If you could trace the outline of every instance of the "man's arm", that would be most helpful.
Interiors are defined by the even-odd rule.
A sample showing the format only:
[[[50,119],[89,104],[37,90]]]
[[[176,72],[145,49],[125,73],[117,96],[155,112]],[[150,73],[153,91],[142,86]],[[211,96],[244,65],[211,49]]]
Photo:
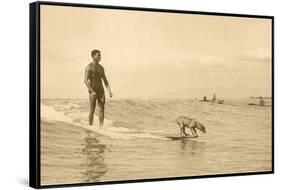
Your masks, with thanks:
[[[110,86],[105,74],[104,69],[103,72],[102,78],[107,89],[108,89],[109,95],[111,98],[113,95],[111,91]]]
[[[88,78],[89,78],[89,71],[88,73],[89,67],[87,66],[85,71],[84,82],[91,93],[93,92],[93,90],[90,85]]]

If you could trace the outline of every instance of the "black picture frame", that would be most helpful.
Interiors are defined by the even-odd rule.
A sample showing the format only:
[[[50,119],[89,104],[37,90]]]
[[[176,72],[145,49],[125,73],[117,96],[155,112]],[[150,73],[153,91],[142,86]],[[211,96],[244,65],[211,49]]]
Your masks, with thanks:
[[[106,184],[134,183],[137,182],[146,182],[170,180],[175,180],[216,177],[239,176],[247,175],[270,174],[274,174],[274,16],[239,14],[228,13],[206,12],[196,11],[176,10],[134,7],[127,7],[103,5],[80,4],[76,3],[49,2],[45,1],[37,1],[29,4],[29,32],[30,46],[29,53],[30,62],[29,69],[30,73],[29,78],[29,83],[30,87],[29,92],[29,144],[29,185],[34,188],[70,187],[75,186],[101,185]],[[272,86],[272,131],[272,170],[270,171],[237,173],[223,174],[217,174],[198,176],[172,177],[167,177],[154,179],[146,179],[114,181],[87,183],[64,184],[56,185],[41,185],[40,180],[40,107],[40,36],[40,6],[43,5],[66,6],[70,7],[91,8],[125,10],[136,11],[161,12],[174,14],[175,13],[189,14],[200,15],[221,16],[229,17],[256,18],[268,19],[271,20],[271,25],[272,37],[271,41],[272,47],[271,63],[272,69],[272,80],[271,78]]]

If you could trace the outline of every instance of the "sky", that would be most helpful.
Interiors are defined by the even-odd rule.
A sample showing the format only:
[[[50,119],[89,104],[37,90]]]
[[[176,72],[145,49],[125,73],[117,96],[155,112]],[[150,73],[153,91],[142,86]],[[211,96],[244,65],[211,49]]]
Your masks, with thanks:
[[[203,15],[136,11],[89,8],[41,5],[41,98],[88,98],[88,93],[84,80],[85,68],[92,60],[90,54],[92,49],[100,49],[102,57],[100,63],[104,68],[113,93],[114,98],[190,98],[206,96],[210,96],[214,93],[223,98],[233,98],[253,96],[271,96],[271,20],[267,19],[232,17]]]

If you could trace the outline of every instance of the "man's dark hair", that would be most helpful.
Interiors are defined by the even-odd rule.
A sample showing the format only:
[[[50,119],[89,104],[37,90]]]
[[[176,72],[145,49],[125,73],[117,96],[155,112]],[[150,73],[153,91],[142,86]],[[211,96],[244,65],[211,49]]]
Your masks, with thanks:
[[[94,49],[96,50],[92,50],[91,53],[92,58],[93,57],[98,53],[100,53],[100,50]]]

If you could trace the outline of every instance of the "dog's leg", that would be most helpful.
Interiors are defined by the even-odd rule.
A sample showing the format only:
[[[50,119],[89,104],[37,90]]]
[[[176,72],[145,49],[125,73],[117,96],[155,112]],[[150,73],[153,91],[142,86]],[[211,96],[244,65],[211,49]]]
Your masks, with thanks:
[[[195,129],[196,128],[191,128],[192,135],[195,137],[198,137],[198,135]]]
[[[198,135],[195,129],[195,128],[197,124],[198,123],[194,120],[192,120],[192,122],[190,124],[190,129],[192,133],[193,138],[194,137],[198,137]]]
[[[183,128],[184,128],[183,124],[178,124],[179,126],[180,131],[180,135],[183,136]]]
[[[187,134],[185,130],[186,128],[187,127],[183,125],[183,132],[185,136],[190,136],[188,133]]]

